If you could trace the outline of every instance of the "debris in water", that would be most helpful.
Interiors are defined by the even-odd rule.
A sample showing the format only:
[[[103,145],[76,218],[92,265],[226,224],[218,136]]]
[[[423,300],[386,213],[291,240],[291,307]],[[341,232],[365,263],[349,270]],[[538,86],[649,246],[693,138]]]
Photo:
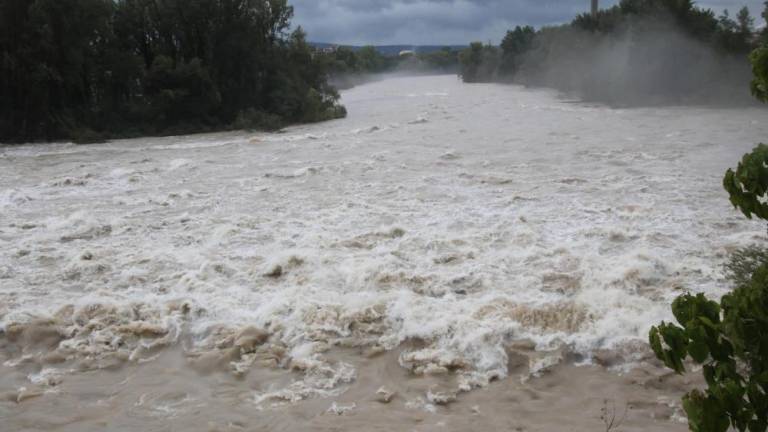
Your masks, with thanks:
[[[344,415],[350,412],[356,408],[356,402],[349,405],[339,405],[335,400],[327,411],[328,412],[333,413],[337,415]]]
[[[376,395],[376,400],[382,403],[389,403],[396,396],[396,392],[388,390],[386,387],[382,386],[377,390]]]

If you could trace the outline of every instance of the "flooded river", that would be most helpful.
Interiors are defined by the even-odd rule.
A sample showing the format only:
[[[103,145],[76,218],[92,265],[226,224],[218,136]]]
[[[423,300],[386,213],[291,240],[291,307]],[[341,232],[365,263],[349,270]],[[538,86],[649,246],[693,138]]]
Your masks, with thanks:
[[[0,147],[0,422],[4,431],[105,430],[597,430],[602,410],[628,412],[623,430],[686,430],[677,399],[694,378],[672,377],[652,361],[645,343],[649,326],[670,317],[669,302],[684,290],[719,296],[728,289],[721,267],[729,251],[765,238],[765,225],[745,219],[731,207],[720,183],[725,170],[768,134],[764,108],[671,107],[619,109],[564,100],[552,91],[500,85],[464,85],[454,76],[392,78],[348,90],[342,96],[351,116],[343,120],[290,128],[275,134],[241,132],[117,141],[102,145],[47,144]]]

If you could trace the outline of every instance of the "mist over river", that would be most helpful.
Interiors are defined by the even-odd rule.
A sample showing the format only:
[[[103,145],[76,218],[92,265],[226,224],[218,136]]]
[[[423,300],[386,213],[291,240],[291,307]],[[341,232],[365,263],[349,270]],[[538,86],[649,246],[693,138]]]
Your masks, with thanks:
[[[651,361],[645,341],[650,326],[670,317],[669,302],[685,290],[719,297],[729,288],[721,269],[728,252],[764,238],[765,224],[747,220],[731,207],[721,183],[723,173],[759,142],[768,140],[767,112],[761,108],[672,107],[619,109],[560,99],[556,92],[501,85],[464,85],[454,76],[391,78],[344,91],[347,119],[290,128],[275,134],[245,132],[115,141],[104,145],[36,144],[0,148],[0,421],[4,430],[467,430],[469,420],[487,429],[556,430],[596,430],[604,397],[633,406],[624,430],[686,430],[677,401],[690,381],[671,377]]]

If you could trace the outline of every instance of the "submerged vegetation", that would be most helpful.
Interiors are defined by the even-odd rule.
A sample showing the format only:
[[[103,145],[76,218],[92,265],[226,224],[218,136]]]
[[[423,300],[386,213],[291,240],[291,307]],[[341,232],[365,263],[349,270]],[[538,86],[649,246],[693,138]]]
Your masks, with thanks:
[[[327,66],[307,43],[303,30],[288,31],[294,9],[283,0],[0,0],[0,141],[17,141],[68,139],[87,141],[152,134],[179,134],[231,128],[276,128],[288,123],[320,121],[345,116],[344,108],[338,104],[338,93],[327,82]]]
[[[726,268],[736,288],[718,302],[710,300],[701,294],[695,296],[688,294],[678,297],[672,305],[672,311],[679,325],[664,322],[650,330],[649,340],[654,353],[668,367],[679,373],[685,372],[685,362],[688,358],[700,365],[707,384],[705,391],[693,390],[683,397],[683,406],[688,416],[690,429],[695,432],[725,432],[731,427],[743,432],[765,432],[768,427],[768,252],[754,246],[736,252]],[[724,179],[724,186],[730,196],[731,203],[749,218],[768,219],[768,146],[761,144],[749,154],[745,155],[735,171],[728,169]],[[755,77],[752,88],[757,99],[766,101],[765,84],[768,79],[765,45],[751,55]]]
[[[460,75],[465,82],[512,82],[527,85],[552,87],[584,98],[622,104],[649,104],[661,102],[746,102],[750,100],[743,84],[750,79],[747,57],[767,33],[755,34],[754,20],[745,7],[733,19],[726,10],[719,18],[711,10],[698,8],[691,0],[621,0],[618,5],[600,11],[595,15],[581,14],[568,24],[536,30],[531,27],[517,27],[509,32],[498,47],[475,42],[461,54]]]

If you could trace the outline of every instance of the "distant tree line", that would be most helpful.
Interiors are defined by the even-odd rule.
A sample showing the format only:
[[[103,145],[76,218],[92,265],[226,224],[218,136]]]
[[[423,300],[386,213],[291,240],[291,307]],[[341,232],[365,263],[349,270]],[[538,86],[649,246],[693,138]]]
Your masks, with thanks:
[[[400,55],[386,55],[379,52],[375,46],[367,46],[357,49],[341,46],[336,48],[324,50],[321,55],[332,79],[343,87],[349,86],[368,75],[399,72],[410,73],[457,73],[459,69],[459,63],[458,59],[459,51],[450,47],[444,47],[436,51],[407,53]]]
[[[733,19],[727,11],[717,18],[712,10],[697,8],[691,0],[621,0],[618,5],[599,11],[597,15],[581,14],[570,23],[536,30],[529,26],[519,26],[509,31],[498,47],[475,42],[459,54],[460,68],[459,74],[465,82],[512,82],[528,85],[552,87],[587,98],[612,102],[633,101],[644,103],[671,99],[680,102],[723,98],[750,100],[743,84],[750,79],[748,56],[759,44],[761,38],[768,38],[768,30],[755,34],[754,20],[745,6]],[[768,19],[768,1],[763,17]]]
[[[153,134],[175,134],[235,128],[276,128],[288,123],[320,121],[345,116],[345,109],[338,104],[338,93],[327,82],[327,66],[307,43],[302,29],[288,33],[293,10],[284,0],[0,0],[0,142],[67,139],[85,141]]]

